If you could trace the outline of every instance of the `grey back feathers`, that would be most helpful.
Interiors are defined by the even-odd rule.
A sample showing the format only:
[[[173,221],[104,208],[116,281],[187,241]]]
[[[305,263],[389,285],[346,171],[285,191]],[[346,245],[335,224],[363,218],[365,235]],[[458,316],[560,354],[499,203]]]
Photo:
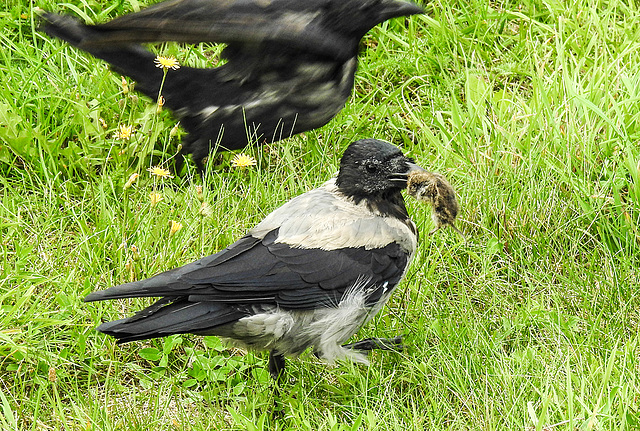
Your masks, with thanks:
[[[334,179],[328,181],[319,188],[296,197],[269,215],[248,233],[254,237],[262,238],[269,232],[278,227],[279,232],[277,241],[295,247],[329,250],[363,247],[367,249],[383,247],[396,241],[406,253],[414,254],[417,244],[415,224],[409,218],[401,219],[377,213],[362,202],[356,204],[349,198],[339,192]],[[296,217],[291,218],[290,213],[295,213]]]

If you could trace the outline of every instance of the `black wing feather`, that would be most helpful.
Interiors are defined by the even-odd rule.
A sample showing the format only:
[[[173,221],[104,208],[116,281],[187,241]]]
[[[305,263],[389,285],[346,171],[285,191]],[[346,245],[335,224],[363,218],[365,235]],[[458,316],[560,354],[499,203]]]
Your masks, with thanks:
[[[277,305],[286,309],[307,309],[337,304],[345,293],[355,282],[362,282],[364,289],[380,289],[386,282],[390,289],[400,280],[409,259],[396,243],[382,248],[368,250],[363,247],[350,249],[328,250],[294,248],[286,244],[276,243],[277,229],[260,239],[246,236],[228,248],[217,254],[144,280],[113,287],[104,291],[95,292],[86,297],[86,301],[133,297],[187,297],[190,302],[218,302],[242,304],[260,303]],[[368,302],[375,302],[382,293],[374,293]]]
[[[137,340],[167,336],[178,333],[197,333],[206,334],[210,329],[233,322],[250,314],[240,308],[209,302],[192,303],[185,297],[181,298],[164,298],[160,300],[129,318],[103,323],[96,329],[101,332],[117,338],[119,344]]]

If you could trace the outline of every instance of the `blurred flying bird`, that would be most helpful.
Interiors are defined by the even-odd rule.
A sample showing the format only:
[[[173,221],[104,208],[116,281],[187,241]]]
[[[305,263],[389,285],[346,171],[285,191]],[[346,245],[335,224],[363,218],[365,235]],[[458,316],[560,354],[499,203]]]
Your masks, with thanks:
[[[406,186],[409,173],[424,171],[396,147],[384,141],[366,139],[351,143],[342,157],[338,174],[318,188],[294,198],[268,215],[245,236],[218,253],[147,279],[117,286],[89,294],[84,301],[92,301],[139,297],[162,297],[157,302],[131,317],[100,325],[97,330],[117,338],[119,343],[183,333],[220,336],[235,344],[249,349],[270,351],[269,370],[276,379],[283,373],[286,356],[297,356],[311,346],[316,355],[330,363],[336,360],[348,359],[367,364],[367,358],[361,351],[392,348],[400,343],[400,339],[369,339],[346,345],[342,345],[380,311],[405,273],[417,247],[418,235],[415,225],[408,215],[401,192]]]
[[[162,88],[165,106],[172,110],[188,133],[182,144],[181,155],[191,154],[200,174],[204,169],[203,160],[214,147],[220,150],[236,150],[247,145],[275,142],[295,134],[323,126],[342,109],[353,88],[360,39],[376,25],[390,18],[422,13],[421,6],[400,0],[169,0],[99,25],[86,25],[71,17],[47,12],[43,13],[43,31],[112,64],[115,70],[137,81],[136,89],[155,100],[159,94],[165,71],[167,75]],[[228,44],[222,53],[225,65],[211,69],[186,67],[164,71],[154,65],[155,56],[140,43],[174,41],[187,43],[218,42]],[[180,172],[183,156],[177,159],[176,171]]]

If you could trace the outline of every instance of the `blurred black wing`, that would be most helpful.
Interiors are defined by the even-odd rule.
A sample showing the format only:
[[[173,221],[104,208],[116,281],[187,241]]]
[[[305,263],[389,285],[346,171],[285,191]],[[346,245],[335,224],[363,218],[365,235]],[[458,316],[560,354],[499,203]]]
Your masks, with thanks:
[[[125,15],[103,24],[94,27],[96,31],[78,47],[86,50],[132,43],[171,41],[190,43],[209,42],[257,46],[264,43],[270,43],[334,58],[344,59],[353,55],[351,45],[347,50],[348,40],[322,26],[323,12],[328,8],[336,7],[336,1],[313,0],[170,0],[153,5],[138,12]]]

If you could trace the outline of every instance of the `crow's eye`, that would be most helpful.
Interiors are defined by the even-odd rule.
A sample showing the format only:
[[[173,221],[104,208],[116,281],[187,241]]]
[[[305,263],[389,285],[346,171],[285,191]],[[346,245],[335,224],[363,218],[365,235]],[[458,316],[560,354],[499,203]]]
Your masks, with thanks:
[[[368,173],[373,173],[377,172],[378,168],[379,167],[375,164],[371,162],[370,162],[365,165],[365,169],[366,169]]]

